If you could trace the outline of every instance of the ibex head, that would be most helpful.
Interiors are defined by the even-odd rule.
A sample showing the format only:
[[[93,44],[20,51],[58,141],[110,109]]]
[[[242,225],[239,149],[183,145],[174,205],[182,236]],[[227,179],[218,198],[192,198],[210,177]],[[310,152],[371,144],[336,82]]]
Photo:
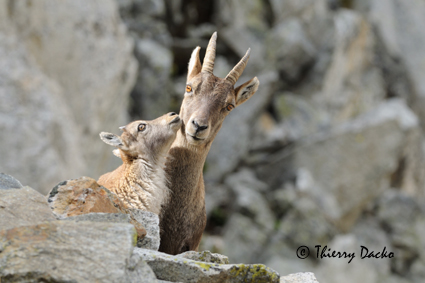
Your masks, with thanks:
[[[155,162],[158,157],[166,155],[174,140],[175,140],[177,131],[181,128],[182,122],[179,116],[175,113],[171,112],[151,121],[146,121],[140,120],[132,122],[127,125],[119,128],[123,131],[121,137],[111,133],[101,132],[99,137],[107,144],[115,147],[121,152],[113,152],[124,160],[129,159],[142,158],[152,162]]]
[[[203,64],[202,66],[199,57],[200,46],[196,47],[192,53],[189,63],[186,90],[180,111],[180,115],[184,121],[184,125],[182,134],[191,145],[198,146],[211,143],[215,137],[223,122],[225,117],[229,114],[232,109],[240,105],[246,101],[257,91],[259,84],[259,80],[255,77],[236,88],[233,87],[241,75],[248,61],[250,53],[250,49],[235,67],[229,73],[224,79],[214,76],[213,72],[216,50],[216,45],[217,33],[215,32],[212,36],[209,42]]]

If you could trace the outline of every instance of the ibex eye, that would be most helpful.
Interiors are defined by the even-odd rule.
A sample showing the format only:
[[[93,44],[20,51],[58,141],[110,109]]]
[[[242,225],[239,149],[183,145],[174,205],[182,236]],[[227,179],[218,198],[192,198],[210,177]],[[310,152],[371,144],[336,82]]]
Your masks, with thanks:
[[[138,125],[138,131],[142,131],[145,130],[146,126],[146,124],[142,123]]]
[[[230,110],[234,109],[234,106],[232,104],[228,104],[230,105],[227,105],[226,109],[229,111],[232,111]]]
[[[189,85],[187,85],[186,88],[186,92],[191,92],[192,91],[192,87]]]

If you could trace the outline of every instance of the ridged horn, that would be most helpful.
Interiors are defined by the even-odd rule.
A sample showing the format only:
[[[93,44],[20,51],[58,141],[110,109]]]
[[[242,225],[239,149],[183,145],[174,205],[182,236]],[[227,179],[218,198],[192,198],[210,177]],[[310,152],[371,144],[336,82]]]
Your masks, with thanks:
[[[217,32],[214,32],[211,38],[207,47],[206,52],[203,63],[201,71],[203,72],[207,72],[213,74],[214,63],[216,54],[216,48]]]
[[[234,85],[242,74],[244,70],[249,59],[250,53],[250,48],[249,48],[245,55],[229,73],[226,77],[225,79],[232,83]]]

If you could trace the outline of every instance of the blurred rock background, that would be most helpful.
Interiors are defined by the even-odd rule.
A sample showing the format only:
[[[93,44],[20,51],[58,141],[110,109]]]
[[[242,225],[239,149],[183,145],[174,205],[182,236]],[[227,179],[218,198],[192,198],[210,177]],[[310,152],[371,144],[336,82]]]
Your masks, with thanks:
[[[320,282],[421,282],[425,276],[425,135],[425,2],[421,0],[212,0],[67,0],[60,3],[50,0],[0,0],[0,170],[45,193],[60,181],[85,175],[95,178],[121,163],[98,138],[99,131],[118,131],[118,127],[134,119],[152,119],[168,111],[178,111],[183,96],[187,66],[191,51],[199,44],[202,58],[211,33],[219,31],[215,75],[224,77],[250,47],[253,53],[239,84],[257,75],[262,83],[254,97],[230,114],[213,144],[205,168],[208,223],[201,248],[228,255],[231,262],[265,263],[283,275],[302,271],[314,271]],[[345,259],[317,259],[314,245],[322,245],[337,251],[356,252],[356,257],[349,265]],[[384,249],[396,253],[393,259],[360,259],[360,244],[377,252]],[[312,255],[303,261],[295,255],[300,245],[308,246]]]

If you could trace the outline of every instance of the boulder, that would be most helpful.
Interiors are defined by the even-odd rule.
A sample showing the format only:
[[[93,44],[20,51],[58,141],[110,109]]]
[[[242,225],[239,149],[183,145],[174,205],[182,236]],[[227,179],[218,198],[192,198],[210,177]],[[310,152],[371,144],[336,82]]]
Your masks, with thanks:
[[[281,283],[319,283],[316,278],[314,274],[310,272],[305,272],[303,273],[298,273],[290,274],[286,276],[281,277],[280,282]]]
[[[279,282],[279,274],[267,267],[261,264],[228,264],[208,263],[189,259],[177,256],[173,256],[160,252],[144,249],[134,248],[133,256],[141,257],[151,267],[158,279],[173,281],[180,281],[189,283],[194,282],[204,282],[206,283],[219,282]]]
[[[157,214],[147,211],[136,209],[128,209],[129,212],[132,218],[134,219],[144,227],[146,231],[146,236],[138,240],[137,245],[138,247],[148,249],[154,250],[158,251],[160,244],[160,236],[159,221],[159,217]]]
[[[136,233],[133,226],[129,224],[111,223],[80,222],[76,223],[72,221],[53,221],[51,222],[30,226],[26,226],[0,231],[0,245],[1,249],[0,258],[0,277],[3,282],[37,282],[42,281],[67,282],[138,282],[142,279],[146,282],[156,282],[155,276],[146,264],[136,259],[129,260],[135,243]]]
[[[21,226],[38,224],[43,222],[56,220],[46,201],[45,197],[35,190],[28,186],[19,188],[16,187],[20,184],[17,180],[10,176],[2,174],[0,177],[0,183],[3,188],[0,191],[0,230],[6,230]]]
[[[4,173],[0,173],[0,190],[17,189],[19,189],[23,187],[21,183],[13,177],[9,175]]]
[[[57,218],[62,219],[67,217],[91,213],[129,213],[124,204],[116,195],[104,187],[99,185],[95,180],[88,177],[82,177],[78,179],[63,181],[52,189],[48,196],[48,202],[50,207]],[[136,229],[138,237],[141,240],[146,234],[145,228],[136,220],[132,216],[130,221]]]

